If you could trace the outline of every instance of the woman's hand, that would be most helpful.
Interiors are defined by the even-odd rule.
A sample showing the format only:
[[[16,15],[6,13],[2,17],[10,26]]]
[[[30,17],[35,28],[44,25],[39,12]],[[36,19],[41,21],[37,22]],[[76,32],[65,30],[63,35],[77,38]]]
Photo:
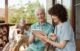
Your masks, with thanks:
[[[46,45],[47,44],[49,40],[47,36],[43,36],[43,37],[39,39]]]
[[[41,42],[42,41],[45,45],[47,43],[49,39],[48,39],[47,35],[44,34],[46,33],[39,31],[35,31],[34,30],[33,35],[39,38]]]
[[[52,33],[50,35],[50,39],[53,41],[55,41],[57,38],[56,34]]]

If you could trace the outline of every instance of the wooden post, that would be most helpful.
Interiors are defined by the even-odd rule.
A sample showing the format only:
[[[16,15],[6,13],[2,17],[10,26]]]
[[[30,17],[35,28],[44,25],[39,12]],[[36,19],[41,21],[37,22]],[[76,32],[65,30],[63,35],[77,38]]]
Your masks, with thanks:
[[[5,23],[8,23],[8,0],[5,0]]]
[[[74,4],[76,4],[74,2],[76,1],[72,0],[71,1],[71,19],[70,17],[71,24],[73,28],[74,32],[75,30],[75,8]]]

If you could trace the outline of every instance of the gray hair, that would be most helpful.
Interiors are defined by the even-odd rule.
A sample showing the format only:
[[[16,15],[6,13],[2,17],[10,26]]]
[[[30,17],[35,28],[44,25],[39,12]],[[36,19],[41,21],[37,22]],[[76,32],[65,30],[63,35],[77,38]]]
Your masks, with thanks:
[[[42,7],[37,7],[35,10],[35,14],[36,16],[36,12],[39,10],[43,12],[45,15],[45,9]]]

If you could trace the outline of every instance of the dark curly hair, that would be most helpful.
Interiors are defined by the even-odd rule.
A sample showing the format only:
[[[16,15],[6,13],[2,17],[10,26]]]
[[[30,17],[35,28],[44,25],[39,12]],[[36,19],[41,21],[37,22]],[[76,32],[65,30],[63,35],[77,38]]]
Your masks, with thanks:
[[[51,16],[54,15],[59,17],[57,18],[59,18],[61,22],[63,22],[67,21],[67,13],[66,8],[62,5],[60,4],[56,4],[48,10],[48,12]]]

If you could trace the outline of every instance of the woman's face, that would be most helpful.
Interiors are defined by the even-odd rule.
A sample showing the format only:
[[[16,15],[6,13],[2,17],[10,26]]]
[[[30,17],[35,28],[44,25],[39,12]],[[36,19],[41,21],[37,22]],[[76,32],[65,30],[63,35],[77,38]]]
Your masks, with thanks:
[[[58,17],[58,16],[53,15],[51,16],[53,21],[55,22],[53,23],[57,23],[56,24],[60,22],[59,18]]]
[[[36,13],[37,18],[39,22],[44,22],[45,20],[45,13],[41,10],[37,10]]]

